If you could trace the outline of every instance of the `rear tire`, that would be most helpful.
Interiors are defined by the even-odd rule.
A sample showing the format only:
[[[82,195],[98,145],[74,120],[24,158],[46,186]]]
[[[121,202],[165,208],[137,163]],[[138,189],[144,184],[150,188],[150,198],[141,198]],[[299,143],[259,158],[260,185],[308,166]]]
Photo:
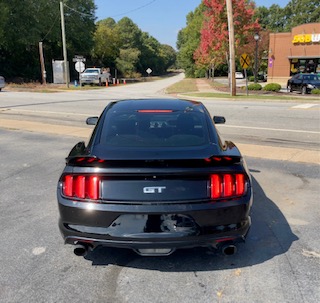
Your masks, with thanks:
[[[287,91],[290,92],[292,92],[292,88],[290,84],[287,86]]]

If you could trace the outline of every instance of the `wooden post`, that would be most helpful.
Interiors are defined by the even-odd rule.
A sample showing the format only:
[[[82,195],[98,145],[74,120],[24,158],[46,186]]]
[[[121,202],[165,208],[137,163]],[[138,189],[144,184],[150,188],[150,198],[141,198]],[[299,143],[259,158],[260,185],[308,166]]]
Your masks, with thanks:
[[[41,70],[42,80],[42,84],[46,85],[46,74],[44,61],[43,50],[43,43],[41,42],[39,42],[39,48],[40,60]]]
[[[230,70],[231,92],[231,96],[235,96],[236,94],[236,90],[235,69],[235,55],[234,34],[234,28],[233,17],[232,4],[232,0],[226,0],[227,12],[228,21],[229,37],[229,50],[230,56],[229,54],[230,65],[229,63]]]

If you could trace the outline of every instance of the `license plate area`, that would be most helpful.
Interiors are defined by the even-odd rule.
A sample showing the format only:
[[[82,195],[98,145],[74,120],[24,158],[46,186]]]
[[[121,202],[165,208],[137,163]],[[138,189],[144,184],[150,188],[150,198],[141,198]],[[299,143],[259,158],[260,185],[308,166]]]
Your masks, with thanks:
[[[138,254],[142,256],[167,256],[171,254],[175,251],[175,249],[167,248],[149,248],[145,249],[137,249],[134,251]]]

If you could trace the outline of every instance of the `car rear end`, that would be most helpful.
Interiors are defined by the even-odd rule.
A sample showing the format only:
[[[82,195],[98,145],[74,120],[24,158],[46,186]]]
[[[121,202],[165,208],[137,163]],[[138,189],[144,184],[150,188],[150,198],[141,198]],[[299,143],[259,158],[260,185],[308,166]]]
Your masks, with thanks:
[[[250,225],[249,211],[252,201],[252,194],[249,175],[237,163],[229,164],[240,159],[218,158],[213,159],[173,161],[168,160],[164,161],[119,162],[105,161],[90,158],[82,159],[75,159],[79,166],[67,167],[60,180],[58,190],[60,214],[60,228],[67,244],[85,243],[93,247],[100,245],[129,248],[142,252],[154,249],[166,249],[170,252],[179,247],[210,246],[217,247],[218,244],[233,243],[244,240]],[[81,167],[80,162],[95,165],[90,168],[86,167]]]
[[[230,142],[222,146],[212,139],[217,136],[205,113],[195,113],[192,127],[188,129],[188,135],[183,134],[179,135],[179,118],[187,113],[179,110],[156,109],[143,109],[125,112],[115,108],[112,115],[100,118],[88,148],[71,153],[67,160],[67,164],[60,178],[57,191],[60,214],[59,227],[66,243],[76,245],[75,253],[82,256],[88,248],[94,248],[100,245],[133,249],[141,255],[169,255],[177,248],[204,247],[223,248],[226,253],[233,254],[237,243],[244,241],[251,224],[249,213],[252,203],[252,192],[250,176],[244,161],[236,147]],[[131,126],[122,128],[126,120],[134,120]],[[140,130],[144,123],[144,131]],[[185,129],[188,124],[184,121]]]

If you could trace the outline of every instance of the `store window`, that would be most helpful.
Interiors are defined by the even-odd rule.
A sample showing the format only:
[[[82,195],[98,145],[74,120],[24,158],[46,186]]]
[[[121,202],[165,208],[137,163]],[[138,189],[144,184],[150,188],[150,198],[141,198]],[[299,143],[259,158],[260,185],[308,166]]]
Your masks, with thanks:
[[[320,73],[320,59],[316,58],[304,59],[292,58],[294,59],[290,59],[290,76],[294,75],[298,73]]]

